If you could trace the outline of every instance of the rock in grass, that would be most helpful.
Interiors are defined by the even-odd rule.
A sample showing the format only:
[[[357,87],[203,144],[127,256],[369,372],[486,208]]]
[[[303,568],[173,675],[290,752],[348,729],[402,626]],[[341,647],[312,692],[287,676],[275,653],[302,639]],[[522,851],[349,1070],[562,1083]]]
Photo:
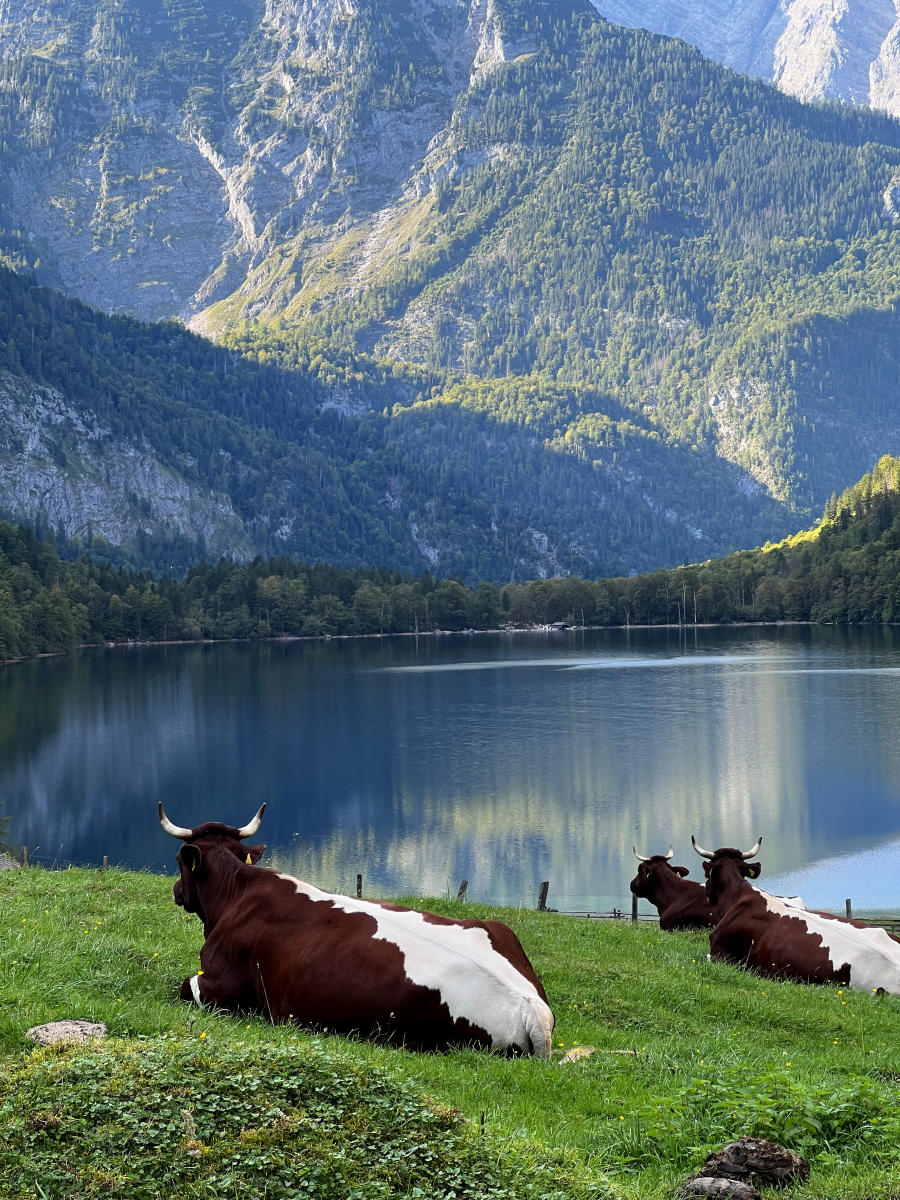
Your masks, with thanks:
[[[24,1036],[43,1046],[64,1042],[85,1042],[93,1039],[102,1038],[107,1035],[107,1026],[102,1023],[91,1023],[82,1019],[57,1021],[29,1028]]]
[[[803,1158],[780,1145],[764,1139],[742,1137],[720,1150],[709,1155],[701,1175],[741,1180],[755,1184],[782,1186],[794,1182],[805,1182],[810,1176],[810,1164]]]
[[[706,1196],[726,1198],[733,1200],[761,1200],[760,1193],[751,1185],[739,1180],[701,1175],[687,1182],[678,1194],[685,1197]]]

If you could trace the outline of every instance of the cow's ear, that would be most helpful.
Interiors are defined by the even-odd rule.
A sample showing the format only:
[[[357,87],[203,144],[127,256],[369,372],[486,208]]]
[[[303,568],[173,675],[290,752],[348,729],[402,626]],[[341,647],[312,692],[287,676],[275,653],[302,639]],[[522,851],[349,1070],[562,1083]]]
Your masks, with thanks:
[[[683,878],[689,875],[689,869],[682,866],[672,866],[671,870]]]
[[[710,862],[707,860],[703,860],[703,868],[706,878],[710,878]]]
[[[180,856],[183,863],[191,872],[195,872],[200,865],[202,858],[200,849],[196,845],[190,844],[186,844],[181,848]]]
[[[266,849],[266,844],[252,846],[244,846],[243,849],[245,853],[245,862],[249,865],[255,864],[260,860]]]
[[[761,863],[757,862],[755,863],[747,863],[746,866],[747,874],[751,879],[755,879],[759,877],[761,873]]]

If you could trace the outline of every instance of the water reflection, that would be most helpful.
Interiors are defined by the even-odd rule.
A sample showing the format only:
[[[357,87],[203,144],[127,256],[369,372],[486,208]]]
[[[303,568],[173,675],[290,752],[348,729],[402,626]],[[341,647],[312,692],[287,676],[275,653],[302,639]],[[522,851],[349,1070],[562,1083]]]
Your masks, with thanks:
[[[173,862],[175,846],[155,824],[158,799],[178,824],[215,818],[242,823],[266,799],[265,835],[281,863],[326,887],[350,888],[359,870],[370,892],[442,892],[469,878],[469,895],[531,903],[541,879],[551,880],[551,903],[569,907],[622,905],[633,870],[632,843],[647,854],[675,845],[677,858],[696,874],[689,834],[705,844],[752,844],[761,832],[766,876],[848,852],[865,850],[900,837],[900,638],[893,629],[846,630],[786,627],[693,631],[686,637],[675,630],[286,643],[100,650],[6,668],[0,675],[0,784],[18,841],[67,859],[124,861],[158,870]],[[842,904],[847,882],[842,875],[830,904]]]

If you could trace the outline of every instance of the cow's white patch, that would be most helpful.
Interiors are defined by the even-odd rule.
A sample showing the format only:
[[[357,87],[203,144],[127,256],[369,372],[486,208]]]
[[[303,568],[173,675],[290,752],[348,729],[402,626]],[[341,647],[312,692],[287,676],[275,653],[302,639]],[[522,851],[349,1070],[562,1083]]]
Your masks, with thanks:
[[[774,898],[779,900],[791,907],[806,910],[806,906],[803,900],[798,896],[775,896]],[[770,895],[754,885],[750,885],[754,891],[764,895]]]
[[[411,910],[395,912],[369,901],[331,894],[282,873],[279,877],[295,885],[297,892],[318,903],[330,903],[346,913],[364,913],[374,919],[377,927],[373,937],[396,945],[403,955],[406,974],[412,983],[437,991],[454,1019],[465,1019],[488,1032],[494,1048],[515,1046],[549,1059],[554,1015],[542,999],[533,984],[491,946],[487,930],[456,925],[439,925],[426,922],[422,913]]]
[[[190,980],[190,987],[194,1001],[200,1008],[204,1007],[200,994],[199,976],[195,974]]]
[[[854,989],[869,992],[882,988],[890,994],[900,994],[900,944],[892,940],[883,928],[858,928],[836,918],[802,909],[787,903],[782,899],[756,889],[764,897],[768,911],[800,921],[811,934],[819,934],[822,939],[822,947],[829,956],[833,967],[838,970],[847,962],[850,966],[849,986]]]

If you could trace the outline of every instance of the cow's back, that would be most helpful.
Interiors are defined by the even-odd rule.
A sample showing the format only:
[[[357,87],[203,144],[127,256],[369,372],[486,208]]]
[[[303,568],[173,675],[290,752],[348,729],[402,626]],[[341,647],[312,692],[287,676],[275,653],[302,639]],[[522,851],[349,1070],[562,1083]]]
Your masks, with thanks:
[[[824,913],[798,908],[757,888],[748,888],[747,893],[731,906],[711,934],[711,951],[715,957],[725,957],[766,974],[816,983],[839,982],[858,990],[871,991],[881,988],[892,994],[900,994],[900,943],[884,931]]]
[[[469,1041],[496,1046],[515,1046],[548,1057],[553,1020],[544,991],[514,932],[498,922],[458,921],[392,905],[332,895],[287,875],[260,872],[260,884],[216,939],[239,949],[259,978],[260,1004],[275,1021],[294,1019],[335,1029],[394,1031],[414,1044],[438,1046]]]

